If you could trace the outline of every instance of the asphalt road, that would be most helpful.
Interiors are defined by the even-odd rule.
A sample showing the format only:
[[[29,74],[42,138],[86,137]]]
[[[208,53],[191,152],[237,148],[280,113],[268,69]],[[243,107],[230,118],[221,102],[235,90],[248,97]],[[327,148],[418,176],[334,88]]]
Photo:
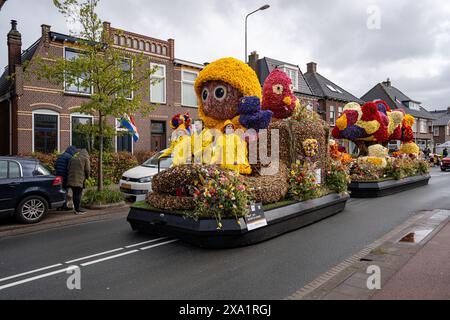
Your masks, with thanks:
[[[150,236],[132,232],[127,222],[123,219],[95,222],[62,229],[0,239],[0,299],[284,299],[321,274],[384,235],[414,214],[422,210],[439,209],[450,209],[450,173],[442,173],[434,169],[430,185],[383,198],[373,199],[351,199],[342,213],[307,227],[254,246],[237,249],[215,251],[197,248],[171,239],[155,239]],[[66,283],[70,274],[66,272],[70,265],[80,266],[81,278],[81,290],[68,290]]]

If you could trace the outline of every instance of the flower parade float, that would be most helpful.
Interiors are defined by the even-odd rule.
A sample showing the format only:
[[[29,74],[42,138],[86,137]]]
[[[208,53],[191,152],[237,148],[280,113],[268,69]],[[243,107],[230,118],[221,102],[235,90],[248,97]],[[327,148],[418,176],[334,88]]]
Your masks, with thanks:
[[[349,175],[347,168],[340,159],[331,158],[328,126],[317,114],[302,107],[293,93],[291,80],[281,70],[274,70],[267,78],[262,89],[255,72],[246,64],[233,58],[224,58],[208,64],[200,73],[194,85],[199,103],[199,115],[204,125],[203,132],[191,131],[191,142],[182,133],[171,146],[173,156],[188,154],[176,149],[190,147],[189,158],[154,176],[152,182],[152,189],[145,202],[133,204],[127,219],[133,230],[178,238],[189,243],[210,248],[228,248],[254,244],[319,221],[343,210],[349,197],[347,190]]]
[[[342,114],[336,121],[336,125],[332,131],[332,136],[336,139],[344,139],[352,141],[358,146],[359,156],[352,161],[347,161],[351,181],[349,188],[352,197],[364,198],[369,197],[380,197],[429,184],[429,164],[421,157],[419,148],[414,142],[414,136],[412,128],[415,120],[412,116],[405,114],[403,110],[393,110],[382,100],[365,103],[362,107],[356,103],[350,103],[345,106]],[[399,150],[394,152],[390,155],[386,147],[390,141],[400,140],[401,144]]]

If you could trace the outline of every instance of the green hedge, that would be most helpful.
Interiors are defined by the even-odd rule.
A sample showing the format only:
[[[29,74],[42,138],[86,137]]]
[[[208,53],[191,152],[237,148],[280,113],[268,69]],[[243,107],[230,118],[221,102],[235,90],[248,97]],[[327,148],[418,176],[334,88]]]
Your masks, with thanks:
[[[111,153],[105,152],[103,159],[104,185],[117,184],[124,172],[140,164],[139,163],[135,156],[127,152]],[[21,156],[26,156],[38,159],[54,173],[55,173],[55,162],[59,154],[58,153],[46,154],[37,152],[33,153],[22,154]],[[91,178],[89,184],[92,185],[96,185],[97,173],[98,155],[97,151],[90,154],[91,168],[91,172],[90,174]]]

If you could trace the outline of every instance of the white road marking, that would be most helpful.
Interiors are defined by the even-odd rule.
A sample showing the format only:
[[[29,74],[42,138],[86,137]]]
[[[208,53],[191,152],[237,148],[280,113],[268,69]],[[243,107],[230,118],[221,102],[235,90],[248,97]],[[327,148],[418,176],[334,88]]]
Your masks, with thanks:
[[[145,250],[149,249],[163,245],[168,244],[179,240],[177,239],[173,239],[175,240],[172,240],[160,243],[145,247],[139,249],[141,250]]]
[[[1,290],[15,286],[25,283],[37,280],[43,278],[55,275],[61,273],[69,271],[67,270],[72,270],[73,267],[69,267],[67,268],[61,269],[51,272],[43,274],[29,278],[24,279],[19,281],[0,286],[0,290]]]
[[[135,250],[127,251],[116,255],[110,256],[96,260],[91,261],[81,264],[82,267],[97,263],[112,259],[126,255],[140,251],[136,249]]]
[[[86,266],[116,258],[134,253],[139,252],[139,250],[145,250],[164,245],[177,241],[178,239],[167,241],[155,244],[145,247],[128,251],[122,253],[83,263],[81,266]],[[46,273],[7,284],[0,286],[0,290],[16,286],[43,278],[48,277],[61,273],[66,272],[73,269],[73,266],[69,266],[69,267]],[[79,261],[123,250],[126,248],[136,247],[141,245],[155,242],[164,239],[169,239],[166,237],[159,238],[147,241],[130,245],[125,247],[122,247],[75,259],[64,262],[68,264]],[[62,263],[58,263],[53,265],[10,276],[0,279],[0,282],[16,278],[23,276],[57,267],[63,265]]]
[[[159,238],[143,242],[130,245],[129,245],[124,248],[130,248],[146,244],[154,242],[165,239],[167,239],[167,237],[163,237]]]
[[[22,273],[10,276],[0,279],[0,283],[1,282],[15,278],[27,275],[41,271],[42,271],[57,267],[63,265],[60,263],[58,264],[52,265],[37,269]]]
[[[121,247],[122,248],[118,248],[111,250],[107,251],[83,257],[68,261],[64,262],[67,264],[68,264],[79,261],[84,260],[95,257],[103,255],[110,253],[116,252],[125,249]]]

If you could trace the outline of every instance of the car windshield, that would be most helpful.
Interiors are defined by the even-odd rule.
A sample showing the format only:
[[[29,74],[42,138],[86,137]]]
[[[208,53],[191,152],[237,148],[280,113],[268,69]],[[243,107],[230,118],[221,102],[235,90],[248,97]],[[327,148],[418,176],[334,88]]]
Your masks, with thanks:
[[[142,166],[154,168],[157,168],[160,155],[164,152],[160,151],[162,152],[159,152],[143,163]],[[161,168],[169,168],[172,164],[172,158],[166,158],[161,160],[160,165]]]

